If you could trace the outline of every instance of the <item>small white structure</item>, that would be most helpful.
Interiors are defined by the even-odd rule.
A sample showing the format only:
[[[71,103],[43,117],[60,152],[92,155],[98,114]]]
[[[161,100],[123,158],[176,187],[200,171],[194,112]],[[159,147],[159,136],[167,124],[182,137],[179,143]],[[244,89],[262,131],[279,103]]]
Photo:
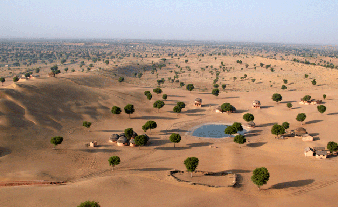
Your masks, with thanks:
[[[93,141],[89,143],[89,146],[92,147],[97,147],[97,141]]]
[[[304,153],[305,157],[310,156],[314,156],[314,150],[312,148],[308,147],[307,146],[304,150]]]
[[[261,108],[261,104],[259,100],[254,100],[252,104],[252,108],[255,108],[260,109]]]
[[[196,98],[194,104],[196,107],[201,107],[202,105],[202,99],[198,98]]]

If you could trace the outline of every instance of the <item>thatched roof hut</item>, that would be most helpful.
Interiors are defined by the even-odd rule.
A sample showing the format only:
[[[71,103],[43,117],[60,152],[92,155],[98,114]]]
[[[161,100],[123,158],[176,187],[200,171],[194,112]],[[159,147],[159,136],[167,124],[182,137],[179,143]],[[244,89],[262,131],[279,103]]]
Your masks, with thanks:
[[[130,146],[131,147],[135,147],[136,146],[135,139],[133,138],[131,138],[129,142]]]
[[[196,106],[201,107],[202,101],[202,99],[200,98],[196,98],[194,104]]]
[[[109,142],[117,142],[117,140],[118,140],[120,136],[117,134],[112,134],[109,139]]]
[[[300,127],[294,130],[295,137],[296,136],[302,136],[306,134],[307,134],[306,129],[305,129],[301,127]]]
[[[124,136],[120,136],[118,140],[117,141],[117,145],[120,146],[127,146],[128,144],[128,139]]]

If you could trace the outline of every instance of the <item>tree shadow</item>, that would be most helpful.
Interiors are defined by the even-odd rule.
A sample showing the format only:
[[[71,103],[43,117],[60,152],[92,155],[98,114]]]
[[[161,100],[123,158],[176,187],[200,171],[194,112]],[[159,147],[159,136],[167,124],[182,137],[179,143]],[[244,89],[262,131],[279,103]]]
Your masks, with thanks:
[[[316,180],[313,179],[308,179],[306,180],[302,180],[286,182],[276,184],[271,186],[269,189],[284,189],[294,187],[301,187],[311,184]]]
[[[173,95],[168,95],[168,97],[184,97],[186,96]]]
[[[225,97],[225,99],[229,99],[240,98],[239,96],[235,96],[231,97]]]
[[[298,101],[282,101],[284,102],[279,102],[282,103],[294,103]]]
[[[185,113],[195,113],[207,111],[204,109],[191,109],[184,112]]]
[[[267,143],[268,142],[258,142],[256,143],[250,143],[245,146],[250,147],[254,147],[252,148],[260,147]]]
[[[312,134],[308,134],[313,137],[315,136],[318,136],[320,134],[318,133],[310,133]]]
[[[110,153],[119,151],[120,150],[110,149],[104,149],[93,148],[89,149],[81,149],[79,150],[85,152],[90,153]]]
[[[212,145],[214,143],[206,142],[203,142],[199,143],[194,143],[188,144],[186,145],[190,148],[195,147],[203,147]]]
[[[220,105],[218,104],[206,104],[201,106],[202,108],[207,107]]]
[[[155,116],[140,116],[142,117],[137,117],[132,119],[138,119],[153,120],[169,120],[178,119],[176,118],[165,117]]]
[[[263,127],[272,126],[278,123],[274,122],[272,123],[268,123],[259,125],[258,127]]]
[[[237,110],[233,113],[241,113],[248,112],[248,110]]]
[[[167,139],[161,139],[157,137],[151,137],[150,140],[149,145],[152,146],[156,146],[154,147],[164,145],[168,143],[172,143]]]
[[[313,121],[309,121],[304,124],[312,124],[322,122],[324,120],[311,120]]]
[[[122,132],[122,130],[95,130],[95,132]]]
[[[171,147],[157,147],[154,149],[163,150],[179,150],[190,149],[196,147],[203,147],[212,145],[214,143],[206,142],[202,142],[200,143],[195,143],[187,144],[187,147],[176,147],[178,146],[174,147],[173,146]],[[168,142],[170,141],[168,140],[167,140]]]
[[[144,168],[140,169],[133,169],[131,170],[138,171],[148,171],[152,172],[157,171],[167,171],[172,169],[170,168]]]
[[[291,108],[294,109],[298,109],[302,107],[293,107],[295,108]]]
[[[326,115],[338,115],[338,112],[333,112],[335,113],[329,113]]]
[[[160,135],[166,135],[174,133],[187,132],[189,131],[187,130],[175,129],[172,129],[168,130],[160,130],[161,133],[164,133]]]
[[[0,147],[0,157],[7,156],[5,155],[11,154],[11,150],[8,148],[6,148]]]
[[[261,108],[270,108],[275,106],[261,106]]]

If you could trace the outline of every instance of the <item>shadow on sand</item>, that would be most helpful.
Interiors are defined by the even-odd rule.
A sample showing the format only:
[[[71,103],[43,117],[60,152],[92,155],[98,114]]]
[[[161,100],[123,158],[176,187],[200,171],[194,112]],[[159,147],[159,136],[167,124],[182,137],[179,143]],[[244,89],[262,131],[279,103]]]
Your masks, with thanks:
[[[161,150],[179,150],[190,149],[196,147],[203,147],[212,145],[213,143],[206,142],[202,142],[200,143],[195,143],[187,144],[187,147],[179,147],[181,146],[177,147],[179,146],[173,147],[174,146],[170,147],[157,147],[154,149]]]
[[[245,146],[250,147],[254,147],[252,148],[260,147],[267,143],[268,142],[258,142],[256,143],[250,143]]]
[[[316,180],[310,179],[306,179],[308,180],[302,180],[286,182],[276,184],[270,187],[269,189],[284,189],[294,187],[302,187],[313,183]]]

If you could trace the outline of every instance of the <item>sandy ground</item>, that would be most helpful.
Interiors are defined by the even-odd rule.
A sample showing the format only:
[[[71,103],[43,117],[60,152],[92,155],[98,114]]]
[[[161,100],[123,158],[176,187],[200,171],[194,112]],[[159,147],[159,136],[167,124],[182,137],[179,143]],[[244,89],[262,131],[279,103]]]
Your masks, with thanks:
[[[1,206],[75,206],[86,200],[96,200],[103,206],[314,206],[319,205],[336,206],[337,198],[338,177],[336,171],[338,167],[336,156],[322,161],[315,158],[304,157],[303,151],[306,146],[325,146],[330,141],[338,141],[336,134],[338,96],[336,80],[338,76],[337,71],[315,66],[302,66],[298,65],[293,68],[283,65],[285,69],[273,73],[263,68],[238,70],[220,74],[220,82],[230,84],[217,98],[211,94],[212,79],[216,78],[206,71],[203,76],[193,71],[182,74],[181,81],[195,84],[196,90],[189,92],[175,83],[164,83],[163,90],[168,96],[165,106],[158,111],[152,107],[153,102],[161,99],[162,95],[153,94],[153,99],[148,101],[142,92],[154,89],[157,77],[147,72],[142,79],[127,79],[125,83],[119,83],[114,79],[90,73],[77,73],[61,74],[56,78],[43,77],[13,84],[8,81],[0,91],[0,125],[1,129],[0,146],[0,181],[35,180],[67,181],[66,185],[46,186],[0,187]],[[218,172],[223,171],[231,171],[239,175],[239,185],[234,188],[211,188],[180,183],[168,179],[167,172],[172,169],[185,170],[183,162],[189,156],[196,156],[201,160],[197,170]],[[213,122],[228,123],[236,121],[244,123],[242,116],[248,112],[254,114],[257,127],[247,133],[247,143],[240,146],[228,138],[216,139],[197,138],[190,135],[191,129],[200,124]],[[147,120],[155,120],[159,127],[147,133],[150,137],[150,145],[139,148],[119,147],[107,141],[112,133],[122,133],[125,128],[132,128],[139,134],[143,133],[141,127]],[[304,142],[300,139],[276,140],[270,131],[273,123],[290,122],[290,130],[302,126],[316,139],[312,142]],[[259,191],[250,179],[253,169],[265,166],[270,173],[270,181]],[[320,114],[315,106],[298,105],[298,100],[308,94],[317,99],[321,99],[324,93],[328,95],[324,103],[328,110],[324,114]],[[134,104],[136,111],[129,119],[127,114],[114,115],[109,112],[113,105],[123,108],[128,103]],[[226,101],[237,107],[237,112],[232,114],[216,114],[213,109]],[[108,158],[114,155],[121,157],[121,162],[113,172],[108,163]],[[63,136],[65,141],[54,150],[49,141],[52,136]],[[174,147],[168,138],[172,132],[181,133],[182,141]],[[178,101],[183,101],[187,105],[180,115],[173,113],[172,109]],[[282,93],[283,101],[277,104],[270,99],[274,92]],[[295,120],[297,113],[306,113],[307,117],[303,126]],[[259,110],[251,108],[252,100],[261,100],[263,108]],[[196,97],[203,98],[203,107],[195,108],[192,103]],[[317,79],[318,85],[312,86],[309,79],[304,79],[305,72]],[[96,148],[86,148],[85,143],[95,140],[100,145]],[[288,90],[280,90],[283,78],[288,79]],[[90,129],[82,127],[83,120],[92,121]],[[169,70],[162,69],[158,78],[168,76]],[[196,65],[191,61],[192,69],[202,67],[196,58]],[[251,60],[250,64],[259,64],[262,60],[259,58]],[[293,109],[286,108],[286,102],[292,102]],[[249,77],[245,80],[239,80],[244,73]],[[271,88],[269,80],[276,83]],[[255,83],[249,80],[253,78],[257,79]],[[235,75],[238,79],[233,81]]]

